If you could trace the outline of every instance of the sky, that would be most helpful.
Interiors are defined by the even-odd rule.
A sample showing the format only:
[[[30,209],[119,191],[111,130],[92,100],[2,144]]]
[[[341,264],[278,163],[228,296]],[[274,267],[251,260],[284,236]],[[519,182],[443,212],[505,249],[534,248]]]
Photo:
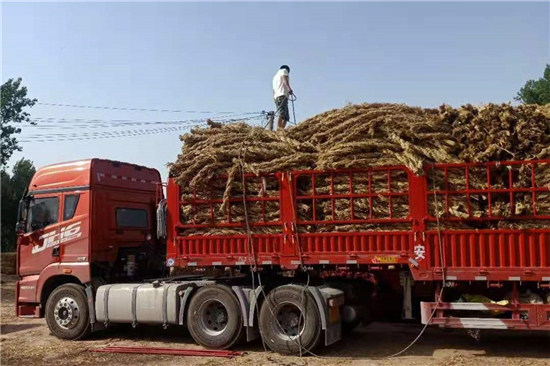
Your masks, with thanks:
[[[550,62],[550,7],[548,2],[524,3],[439,2],[281,3],[2,3],[2,82],[20,76],[30,95],[41,103],[208,112],[230,112],[238,117],[265,110],[273,110],[271,79],[281,64],[287,64],[291,67],[290,81],[296,95],[295,114],[298,122],[318,113],[350,103],[393,102],[433,108],[445,103],[455,106],[467,103],[510,102],[526,80],[541,77],[546,63]],[[166,163],[175,160],[181,148],[178,131],[114,138],[89,139],[90,133],[150,129],[167,126],[183,128],[197,120],[222,118],[228,113],[193,113],[116,110],[36,105],[29,110],[33,118],[41,119],[40,128],[24,125],[20,138],[23,150],[12,157],[11,164],[22,157],[31,159],[37,167],[64,161],[96,157],[129,162],[159,169],[165,180],[167,175]],[[90,120],[155,121],[158,125],[92,128],[96,122]],[[43,142],[34,136],[47,134],[51,138],[68,132],[82,140]],[[45,118],[66,119],[62,124]]]

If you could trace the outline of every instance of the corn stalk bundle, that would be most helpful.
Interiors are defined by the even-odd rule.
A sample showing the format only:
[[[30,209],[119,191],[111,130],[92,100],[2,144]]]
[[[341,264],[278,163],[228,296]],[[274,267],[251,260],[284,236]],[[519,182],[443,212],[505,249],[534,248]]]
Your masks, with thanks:
[[[506,104],[488,104],[480,107],[476,107],[468,104],[458,109],[443,105],[440,109],[440,117],[443,124],[452,125],[452,135],[461,148],[458,157],[460,161],[473,162],[542,159],[550,157],[550,127],[549,120],[542,108],[532,105],[523,105],[516,107]]]
[[[365,168],[394,165],[404,165],[416,173],[421,174],[423,165],[428,162],[452,162],[456,160],[453,152],[457,147],[452,135],[452,130],[450,125],[440,123],[438,119],[439,112],[435,109],[425,109],[398,104],[360,104],[332,110],[313,117],[289,130],[289,137],[302,142],[310,142],[319,148],[317,163],[317,169]]]
[[[183,143],[182,152],[178,156],[176,162],[168,164],[171,176],[182,188],[183,193],[192,194],[194,189],[207,187],[214,177],[220,175],[229,175],[228,180],[234,181],[242,163],[246,173],[266,173],[304,168],[308,168],[314,163],[316,150],[311,143],[303,143],[288,138],[282,133],[266,131],[259,127],[252,127],[244,123],[238,123],[223,125],[209,121],[210,128],[193,128],[190,133],[182,135],[180,139]]]
[[[264,174],[293,170],[327,170],[352,168],[356,169],[400,165],[419,175],[427,174],[429,191],[458,191],[468,189],[489,189],[486,167],[470,167],[468,186],[463,168],[449,168],[446,180],[441,169],[423,171],[430,163],[480,162],[550,158],[550,106],[527,105],[515,107],[508,104],[476,106],[468,105],[458,108],[443,105],[438,109],[425,109],[398,104],[359,104],[329,111],[313,117],[286,131],[274,132],[240,123],[222,125],[208,121],[210,128],[197,128],[179,138],[183,143],[182,152],[174,163],[169,164],[170,175],[181,186],[182,200],[191,202],[198,199],[219,201],[211,205],[181,205],[182,222],[192,224],[210,224],[213,228],[188,230],[189,235],[224,235],[247,232],[240,229],[214,227],[216,223],[246,221],[242,198],[245,191],[247,197],[278,197],[279,183],[276,177],[247,178],[245,190],[242,181],[242,173]],[[299,220],[312,221],[314,212],[318,225],[299,227],[303,231],[376,230],[405,229],[409,224],[384,224],[336,225],[323,222],[332,220],[381,219],[391,218],[407,218],[410,210],[407,196],[393,196],[390,203],[389,193],[408,192],[407,174],[403,171],[356,172],[350,175],[336,173],[297,177],[298,195],[304,197],[297,202]],[[549,192],[537,193],[535,206],[532,193],[514,193],[512,206],[509,194],[458,194],[428,198],[431,216],[463,218],[463,222],[443,222],[444,226],[452,229],[469,228],[484,228],[467,219],[488,216],[491,205],[491,214],[509,218],[509,222],[494,224],[500,227],[523,224],[512,219],[518,215],[532,215],[535,207],[539,215],[550,215],[550,166],[539,165],[535,172],[535,187],[549,187]],[[512,173],[514,188],[532,188],[532,166],[527,165],[510,168],[501,166],[490,167],[490,188],[510,188],[509,177]],[[249,222],[276,222],[281,214],[277,202],[249,202],[246,206]],[[314,193],[318,195],[347,194],[372,194],[363,198],[309,199]],[[253,233],[280,233],[280,225],[253,227]],[[547,227],[547,223],[534,220],[524,227]],[[353,193],[349,187],[352,179]],[[488,228],[495,225],[484,224]]]

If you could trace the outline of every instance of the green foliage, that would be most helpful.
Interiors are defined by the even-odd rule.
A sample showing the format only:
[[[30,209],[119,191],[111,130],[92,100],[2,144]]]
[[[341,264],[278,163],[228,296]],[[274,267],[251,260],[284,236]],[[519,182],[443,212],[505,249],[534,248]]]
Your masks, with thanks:
[[[21,150],[15,135],[21,132],[21,129],[13,125],[23,122],[33,123],[29,120],[30,114],[22,109],[26,107],[32,107],[38,100],[27,98],[27,88],[21,85],[22,78],[7,80],[1,87],[1,168],[4,169],[13,152]]]
[[[515,98],[516,100],[520,101],[525,104],[535,104],[542,105],[550,103],[550,64],[547,64],[542,78],[540,78],[537,80],[531,80],[527,81],[524,87],[522,87]]]
[[[0,171],[1,179],[1,252],[14,251],[16,246],[16,239],[15,226],[17,222],[17,214],[19,201],[22,197],[25,190],[28,186],[36,170],[32,161],[23,158],[14,165],[11,177],[5,170]]]

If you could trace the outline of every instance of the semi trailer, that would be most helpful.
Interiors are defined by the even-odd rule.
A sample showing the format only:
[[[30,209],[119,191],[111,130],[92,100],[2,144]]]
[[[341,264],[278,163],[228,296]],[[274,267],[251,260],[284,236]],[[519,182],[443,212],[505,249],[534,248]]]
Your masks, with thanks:
[[[271,350],[285,354],[308,353],[321,344],[331,345],[358,325],[386,319],[420,322],[441,327],[473,329],[550,330],[550,233],[548,205],[550,188],[538,182],[539,171],[550,167],[550,160],[426,165],[421,176],[402,166],[376,167],[365,169],[287,171],[269,174],[242,174],[242,189],[225,197],[195,192],[183,195],[182,189],[171,177],[163,184],[158,170],[100,158],[49,165],[37,171],[19,205],[17,260],[16,312],[19,317],[44,317],[53,335],[65,339],[77,339],[118,323],[155,324],[165,327],[186,327],[198,345],[222,350],[259,337]],[[507,179],[496,184],[493,177],[505,171]],[[459,211],[454,204],[459,197],[464,203]],[[506,209],[496,201],[504,197]],[[457,175],[465,184],[456,184]],[[197,221],[197,212],[206,213]],[[300,212],[303,204],[310,209]]]

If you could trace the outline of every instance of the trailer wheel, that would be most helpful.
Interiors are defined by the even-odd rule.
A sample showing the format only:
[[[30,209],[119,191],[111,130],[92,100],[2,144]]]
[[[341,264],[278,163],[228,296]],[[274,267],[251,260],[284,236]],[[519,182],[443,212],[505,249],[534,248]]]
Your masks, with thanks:
[[[232,290],[225,286],[217,285],[201,287],[192,298],[189,305],[187,316],[187,324],[190,334],[197,343],[207,348],[220,349],[227,349],[237,344],[243,340],[245,333],[244,328],[243,317],[237,297]]]
[[[303,354],[313,350],[320,343],[322,331],[321,320],[318,308],[312,295],[307,290],[304,294],[302,287],[289,285],[276,288],[269,293],[261,308],[259,321],[261,328],[264,341],[269,347],[273,351],[283,354],[299,354],[301,349]]]
[[[86,336],[90,331],[89,312],[87,298],[83,287],[76,284],[65,284],[54,290],[50,295],[46,303],[45,316],[47,324],[52,334],[61,339],[76,340]]]

